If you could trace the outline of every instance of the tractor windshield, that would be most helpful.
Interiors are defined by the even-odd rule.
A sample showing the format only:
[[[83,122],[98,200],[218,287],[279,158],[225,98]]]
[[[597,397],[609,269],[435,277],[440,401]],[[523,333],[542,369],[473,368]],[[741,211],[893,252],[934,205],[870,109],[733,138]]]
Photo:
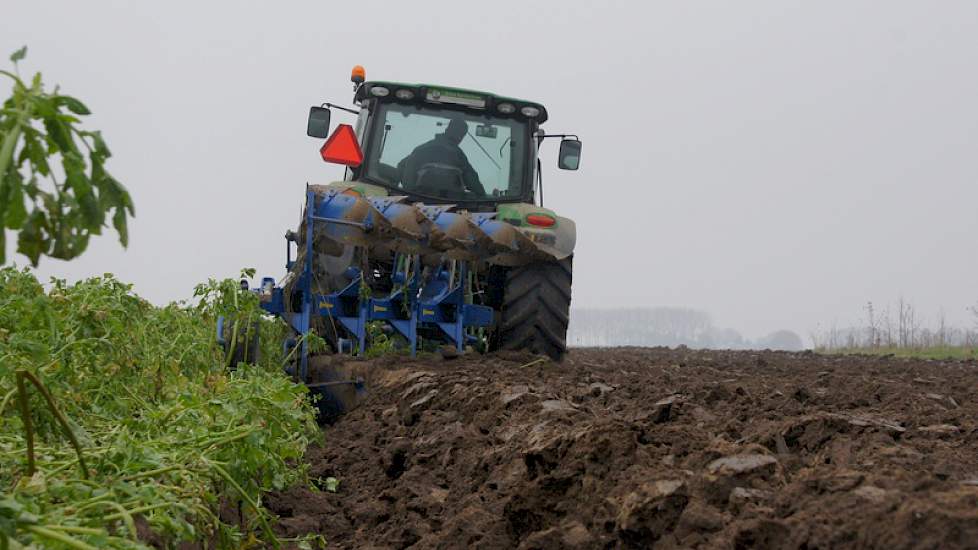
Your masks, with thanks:
[[[517,119],[485,117],[481,114],[441,109],[419,105],[387,103],[378,105],[368,145],[366,174],[370,179],[415,195],[450,200],[496,200],[508,198],[518,199],[522,194],[528,154],[528,132],[526,123]]]

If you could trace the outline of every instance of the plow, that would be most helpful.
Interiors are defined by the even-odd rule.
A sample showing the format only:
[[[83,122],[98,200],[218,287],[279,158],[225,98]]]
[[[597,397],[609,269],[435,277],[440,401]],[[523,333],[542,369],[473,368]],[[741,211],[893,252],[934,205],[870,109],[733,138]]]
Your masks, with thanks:
[[[303,214],[297,229],[286,232],[286,275],[279,280],[265,276],[257,289],[263,310],[284,320],[294,333],[282,344],[292,361],[286,366],[292,376],[320,395],[320,412],[331,417],[353,408],[365,392],[364,380],[343,367],[310,368],[314,355],[310,333],[325,340],[328,355],[364,355],[379,336],[411,357],[423,350],[454,354],[510,349],[538,353],[559,361],[565,353],[576,229],[574,222],[544,207],[541,151],[548,138],[560,138],[557,163],[560,169],[577,170],[582,146],[576,135],[544,133],[547,111],[541,104],[477,91],[430,85],[366,81],[362,67],[355,67],[352,75],[355,110],[328,103],[310,108],[306,135],[326,140],[319,152],[324,161],[345,166],[344,179],[326,184],[306,185]],[[340,124],[330,132],[333,109],[356,116],[355,124]],[[222,325],[217,336],[227,343],[227,330]]]

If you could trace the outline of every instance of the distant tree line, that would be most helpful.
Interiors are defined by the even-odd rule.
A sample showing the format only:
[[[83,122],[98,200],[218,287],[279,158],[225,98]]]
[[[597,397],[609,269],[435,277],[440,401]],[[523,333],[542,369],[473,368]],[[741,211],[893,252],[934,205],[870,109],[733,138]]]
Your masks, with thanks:
[[[804,346],[801,338],[793,332],[786,330],[777,331],[757,340],[747,339],[736,330],[716,327],[708,313],[694,309],[671,307],[653,307],[647,308],[603,309],[576,309],[572,310],[568,336],[569,346],[586,347],[630,346],[684,346],[703,349],[768,349],[801,350]]]
[[[967,308],[974,320],[973,325],[969,327],[952,326],[948,324],[945,311],[941,309],[928,325],[925,318],[912,303],[901,297],[895,303],[882,306],[869,302],[864,306],[864,317],[860,325],[844,327],[833,326],[814,331],[811,336],[815,348],[827,351],[853,349],[869,349],[922,350],[940,348],[978,347],[978,304]]]

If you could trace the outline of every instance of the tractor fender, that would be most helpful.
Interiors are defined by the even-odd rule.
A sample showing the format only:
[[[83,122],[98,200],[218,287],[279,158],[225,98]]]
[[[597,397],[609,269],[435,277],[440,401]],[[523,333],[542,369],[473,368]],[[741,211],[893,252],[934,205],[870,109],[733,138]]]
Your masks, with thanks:
[[[500,204],[497,208],[496,220],[512,224],[535,245],[539,252],[528,256],[524,254],[505,254],[493,259],[492,263],[500,265],[516,266],[539,260],[561,261],[573,254],[576,243],[576,224],[572,219],[556,215],[554,211],[530,203],[516,203],[514,204]],[[534,225],[529,221],[534,216],[548,217],[554,220],[553,226],[545,227]]]

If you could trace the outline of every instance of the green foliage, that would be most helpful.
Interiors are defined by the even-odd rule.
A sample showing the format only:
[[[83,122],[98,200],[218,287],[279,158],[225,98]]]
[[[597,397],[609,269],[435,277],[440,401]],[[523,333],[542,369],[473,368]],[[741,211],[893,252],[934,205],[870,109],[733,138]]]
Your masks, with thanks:
[[[54,548],[145,548],[150,530],[167,544],[205,540],[224,548],[277,543],[268,529],[269,515],[259,506],[263,492],[283,488],[305,475],[295,465],[318,430],[303,388],[290,382],[281,369],[281,347],[270,345],[257,365],[242,364],[233,372],[226,369],[224,352],[214,343],[213,322],[217,315],[258,320],[259,330],[272,341],[283,331],[282,322],[259,315],[255,294],[241,291],[236,280],[212,281],[199,287],[197,304],[156,307],[134,295],[130,287],[109,274],[74,284],[52,279],[48,291],[28,271],[0,268],[0,464],[0,548],[27,545]],[[80,446],[88,474],[86,480],[64,427],[36,388],[28,386],[26,406],[35,437],[36,472],[29,476],[27,445],[16,380],[18,371],[34,374],[51,395]],[[223,523],[216,514],[222,503],[240,501],[244,520],[240,526]]]
[[[397,352],[397,341],[383,331],[385,324],[383,321],[374,321],[367,324],[367,339],[368,345],[366,346],[365,355],[368,358],[375,358]]]
[[[336,493],[339,489],[340,482],[337,478],[333,477],[328,477],[322,480],[323,489],[329,492]]]
[[[17,71],[17,63],[27,55],[25,46],[10,56],[15,72],[0,71],[13,82],[12,95],[4,101],[0,110],[0,265],[6,260],[6,242],[3,227],[18,232],[18,250],[36,266],[42,255],[69,260],[84,252],[92,235],[97,235],[111,223],[124,247],[128,244],[127,218],[134,216],[134,207],[128,192],[104,167],[111,153],[99,131],[81,130],[79,117],[89,115],[91,111],[80,100],[60,93],[57,87],[45,92],[40,72],[29,81],[22,80]]]

